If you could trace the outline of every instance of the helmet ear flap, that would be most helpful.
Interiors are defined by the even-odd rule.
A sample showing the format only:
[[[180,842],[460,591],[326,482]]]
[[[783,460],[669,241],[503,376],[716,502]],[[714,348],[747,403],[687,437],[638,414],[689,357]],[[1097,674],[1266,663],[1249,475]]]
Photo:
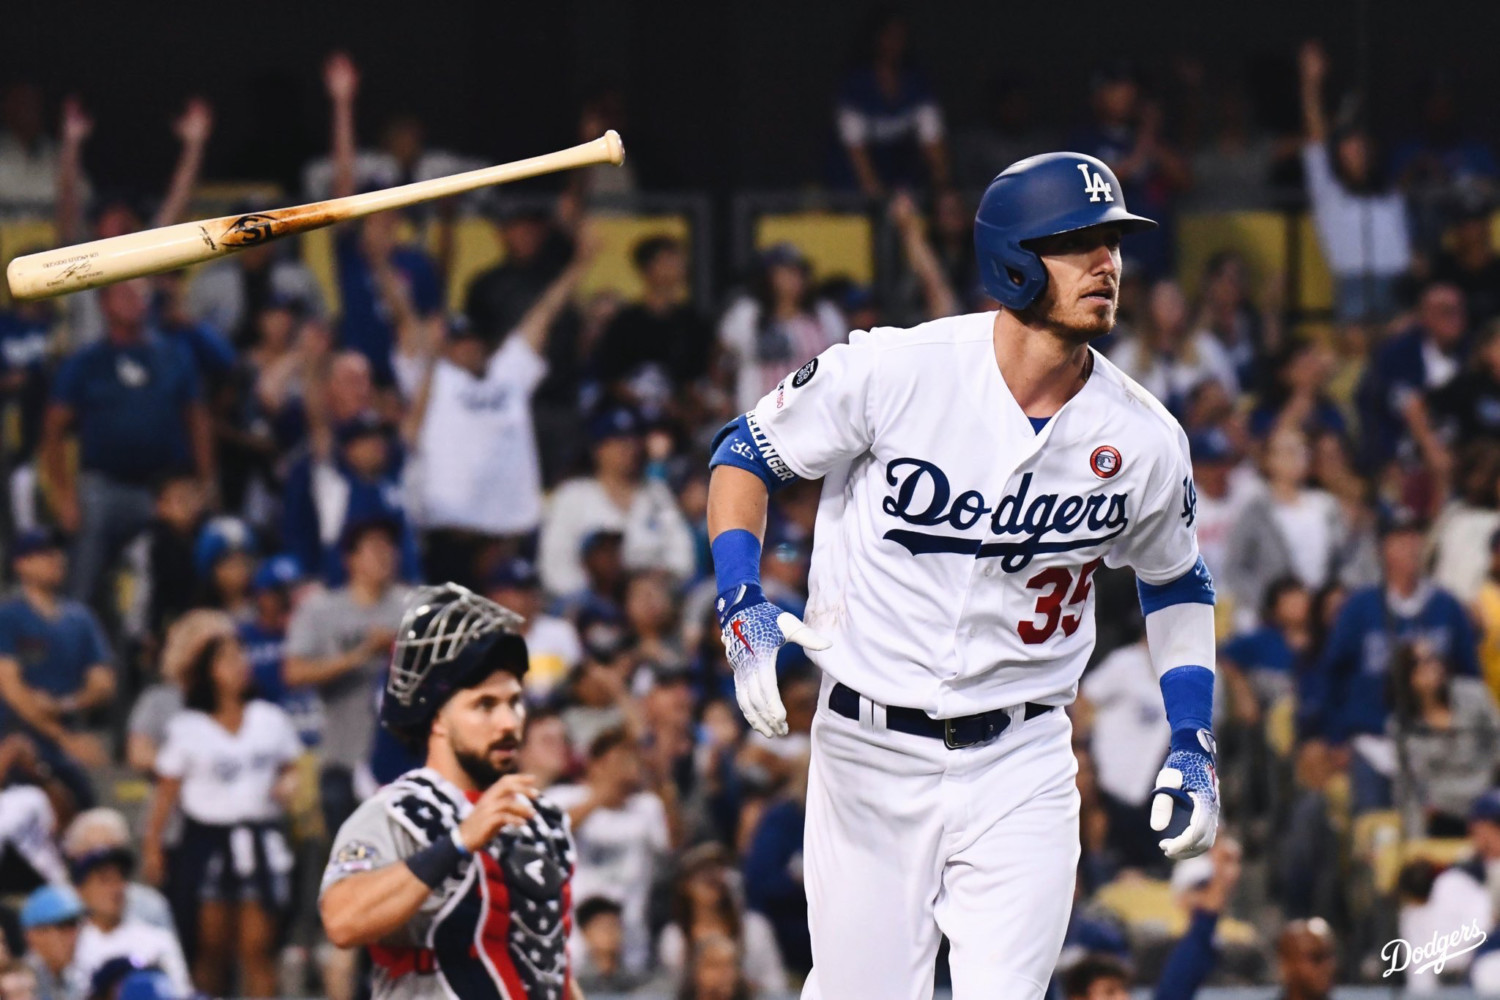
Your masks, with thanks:
[[[1003,254],[990,251],[982,253],[982,284],[987,294],[1010,310],[1021,310],[1032,304],[1046,287],[1047,273],[1044,265],[1034,251],[1024,247],[1010,245]]]

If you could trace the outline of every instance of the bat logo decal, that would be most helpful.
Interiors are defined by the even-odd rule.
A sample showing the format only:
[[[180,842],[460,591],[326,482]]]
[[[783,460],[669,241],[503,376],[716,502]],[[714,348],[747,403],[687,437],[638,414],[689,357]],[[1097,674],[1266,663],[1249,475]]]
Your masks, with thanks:
[[[252,246],[268,240],[277,235],[275,231],[278,220],[269,215],[259,214],[250,214],[237,217],[220,237],[220,244],[230,247],[241,247]]]

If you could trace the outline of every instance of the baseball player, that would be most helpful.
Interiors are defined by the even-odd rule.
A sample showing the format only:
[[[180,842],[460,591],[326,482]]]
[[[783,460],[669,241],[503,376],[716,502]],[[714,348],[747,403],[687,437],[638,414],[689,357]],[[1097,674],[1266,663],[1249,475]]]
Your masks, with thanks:
[[[381,713],[383,724],[410,745],[426,749],[426,765],[404,775],[364,802],[338,830],[323,881],[319,907],[329,939],[338,947],[367,946],[374,965],[373,1000],[461,997],[469,1000],[582,1000],[570,976],[566,950],[574,853],[565,813],[540,795],[533,779],[515,771],[525,714],[521,681],[528,663],[520,616],[453,583],[415,590],[400,625]]]
[[[1195,498],[1185,434],[1160,404],[1088,345],[1114,325],[1121,268],[1120,237],[1156,224],[1127,212],[1119,183],[1106,164],[1089,156],[1058,152],[1018,161],[992,181],[978,208],[975,237],[983,283],[999,311],[940,319],[909,329],[862,330],[810,361],[720,432],[714,450],[708,517],[719,592],[718,610],[742,712],[763,736],[787,732],[773,664],[783,642],[802,644],[825,673],[814,729],[803,858],[814,963],[803,998],[929,998],[940,934],[947,934],[956,1000],[1042,997],[1064,939],[1079,856],[1079,803],[1067,713],[1095,640],[1091,579],[1100,565],[1132,566],[1173,738],[1153,796],[1150,821],[1168,858],[1194,857],[1213,844],[1219,810],[1211,722],[1214,658],[1212,585],[1194,541]],[[824,479],[815,530],[806,624],[766,601],[757,576],[769,493],[794,479]]]

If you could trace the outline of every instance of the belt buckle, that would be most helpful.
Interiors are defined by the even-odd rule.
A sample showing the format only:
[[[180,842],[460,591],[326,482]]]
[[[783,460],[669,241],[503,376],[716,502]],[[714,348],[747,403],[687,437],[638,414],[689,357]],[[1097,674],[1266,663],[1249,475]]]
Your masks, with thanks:
[[[955,720],[946,718],[943,722],[943,736],[945,748],[952,750],[963,749],[975,745],[979,740],[972,740],[961,742],[955,741],[954,734],[954,724]]]

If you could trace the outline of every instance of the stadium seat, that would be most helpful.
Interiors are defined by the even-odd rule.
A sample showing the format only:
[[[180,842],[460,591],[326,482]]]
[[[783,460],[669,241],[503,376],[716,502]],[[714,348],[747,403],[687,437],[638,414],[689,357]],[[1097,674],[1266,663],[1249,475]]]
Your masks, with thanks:
[[[757,219],[754,240],[757,251],[784,242],[794,244],[811,262],[816,280],[821,280],[842,275],[867,286],[874,280],[874,231],[869,219],[860,213],[800,212],[796,213],[762,215]]]
[[[1253,291],[1270,276],[1287,269],[1286,215],[1273,211],[1189,213],[1180,217],[1177,227],[1177,245],[1178,267],[1185,293],[1191,298],[1196,296],[1207,261],[1222,250],[1234,250],[1246,260],[1250,275],[1250,286]]]
[[[15,257],[41,249],[55,246],[57,242],[55,226],[50,218],[26,216],[0,220],[0,270]],[[0,281],[0,304],[8,305],[10,300],[8,288]]]
[[[1164,881],[1139,877],[1123,877],[1100,888],[1095,894],[1094,900],[1123,923],[1133,937],[1156,938],[1178,938],[1187,930],[1188,914],[1175,898],[1170,884]],[[1221,944],[1254,944],[1260,939],[1253,926],[1245,922],[1226,917],[1220,920],[1216,937]]]

